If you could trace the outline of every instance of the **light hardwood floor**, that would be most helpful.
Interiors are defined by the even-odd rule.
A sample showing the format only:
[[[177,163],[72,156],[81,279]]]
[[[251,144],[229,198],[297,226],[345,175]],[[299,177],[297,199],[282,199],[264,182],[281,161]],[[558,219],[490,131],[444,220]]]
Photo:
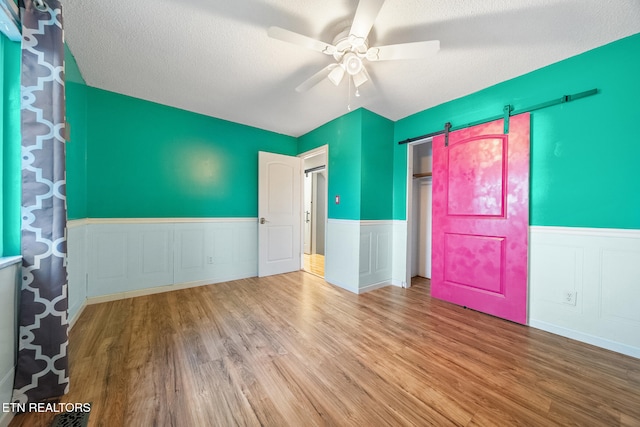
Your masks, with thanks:
[[[92,402],[90,426],[223,426],[244,425],[283,426],[480,425],[585,426],[640,425],[640,360],[635,359],[429,298],[428,280],[418,278],[410,289],[388,287],[358,296],[331,286],[316,276],[300,272],[259,279],[255,278],[88,306],[70,334],[71,389],[64,402]],[[45,426],[52,417],[25,413],[16,417],[11,426]]]
[[[324,263],[325,259],[324,255],[316,254],[304,254],[303,256],[304,266],[304,270],[311,273],[324,278]]]

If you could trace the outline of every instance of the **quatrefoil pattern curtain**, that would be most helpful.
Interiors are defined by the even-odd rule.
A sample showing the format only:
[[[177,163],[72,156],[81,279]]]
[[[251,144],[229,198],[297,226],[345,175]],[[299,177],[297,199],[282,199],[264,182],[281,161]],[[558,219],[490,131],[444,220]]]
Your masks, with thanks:
[[[33,1],[23,0],[21,6],[23,39],[22,44],[21,106],[22,158],[22,248],[23,262],[19,314],[19,343],[13,400],[22,403],[40,401],[65,394],[69,388],[67,350],[68,341],[66,247],[65,146],[64,47],[61,5],[58,0]]]

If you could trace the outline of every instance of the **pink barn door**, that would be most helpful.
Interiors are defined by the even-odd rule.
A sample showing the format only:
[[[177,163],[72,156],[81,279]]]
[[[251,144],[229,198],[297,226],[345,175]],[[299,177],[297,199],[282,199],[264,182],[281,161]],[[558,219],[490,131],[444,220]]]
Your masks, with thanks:
[[[444,134],[433,139],[433,245],[431,291],[433,297],[522,324],[527,323],[527,271],[529,204],[529,159],[530,117],[528,113],[511,117],[508,135],[504,134],[503,119],[450,133],[446,147]]]

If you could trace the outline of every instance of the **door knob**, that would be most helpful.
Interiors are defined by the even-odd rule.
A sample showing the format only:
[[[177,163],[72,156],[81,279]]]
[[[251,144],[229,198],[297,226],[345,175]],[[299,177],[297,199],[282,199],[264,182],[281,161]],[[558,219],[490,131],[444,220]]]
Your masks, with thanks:
[[[261,225],[262,224],[266,224],[264,223],[269,222],[263,217],[261,217],[259,221]]]

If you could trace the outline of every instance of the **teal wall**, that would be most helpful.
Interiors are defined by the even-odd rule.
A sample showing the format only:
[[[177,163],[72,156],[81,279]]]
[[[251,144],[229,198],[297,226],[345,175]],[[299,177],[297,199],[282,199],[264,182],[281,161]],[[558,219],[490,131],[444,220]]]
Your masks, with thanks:
[[[298,152],[303,153],[324,145],[329,144],[328,174],[328,218],[337,219],[360,219],[360,212],[361,192],[360,188],[361,178],[361,168],[362,110],[358,109],[329,122],[310,132],[298,138]],[[335,205],[335,198],[338,194],[340,198],[340,205]]]
[[[89,87],[79,83],[69,85],[68,107],[72,132],[67,154],[69,174],[68,194],[70,218],[177,217],[251,217],[257,215],[257,151],[266,151],[294,155],[329,144],[329,218],[374,220],[391,218],[393,182],[393,122],[364,109],[359,109],[332,121],[297,139]],[[72,123],[82,121],[83,116],[88,124],[86,129]],[[340,196],[340,205],[333,203],[336,195]]]
[[[532,113],[531,182],[531,225],[621,228],[640,228],[640,180],[634,179],[635,165],[640,157],[640,146],[633,132],[634,121],[640,112],[637,101],[640,97],[640,56],[631,53],[640,51],[640,35],[635,35],[413,115],[394,123],[364,109],[356,110],[325,124],[297,139],[84,86],[82,82],[69,84],[68,114],[72,130],[68,151],[70,217],[202,217],[257,216],[257,150],[293,155],[329,144],[329,217],[336,219],[371,220],[405,219],[406,165],[406,146],[396,144],[401,140],[441,129],[446,121],[459,125],[499,114],[506,103],[520,108],[593,88],[600,89],[599,95]],[[339,206],[334,203],[335,195],[342,197]]]
[[[445,122],[450,121],[455,126],[500,114],[504,105],[510,104],[519,109],[565,95],[598,88],[601,92],[594,96],[569,103],[533,112],[531,126],[531,168],[530,221],[532,225],[640,229],[640,180],[637,176],[640,153],[640,145],[636,127],[640,111],[640,34],[629,37],[469,95],[407,117],[395,123],[393,219],[405,219],[406,165],[406,146],[396,144],[402,140],[442,129]]]
[[[392,211],[391,207],[393,184],[392,176],[393,146],[393,122],[365,109],[358,109],[336,119],[298,138],[298,152],[303,153],[326,144],[329,146],[328,191],[329,200],[328,217],[334,219],[365,220],[382,220],[391,219]],[[340,205],[335,204],[336,195],[340,195]]]
[[[69,219],[81,219],[87,217],[87,192],[86,188],[87,176],[86,160],[87,136],[87,87],[76,62],[70,50],[65,44],[66,119],[71,128],[70,137],[66,144],[67,190],[67,206]]]
[[[20,43],[8,40],[5,36],[0,34],[0,65],[2,101],[0,105],[0,115],[2,119],[0,123],[0,133],[2,137],[2,142],[0,146],[0,164],[2,168],[0,175],[0,256],[11,256],[20,254],[20,229],[21,225],[20,212],[21,199],[20,170]]]
[[[87,91],[87,122],[88,126],[87,167],[87,216],[92,218],[215,217],[257,217],[258,150],[291,155],[297,154],[297,144],[294,138],[125,96],[89,87]]]
[[[392,218],[393,172],[393,138],[394,126],[393,122],[367,110],[362,110],[363,118],[362,131],[361,168],[362,172],[361,177],[361,220],[388,220]]]

